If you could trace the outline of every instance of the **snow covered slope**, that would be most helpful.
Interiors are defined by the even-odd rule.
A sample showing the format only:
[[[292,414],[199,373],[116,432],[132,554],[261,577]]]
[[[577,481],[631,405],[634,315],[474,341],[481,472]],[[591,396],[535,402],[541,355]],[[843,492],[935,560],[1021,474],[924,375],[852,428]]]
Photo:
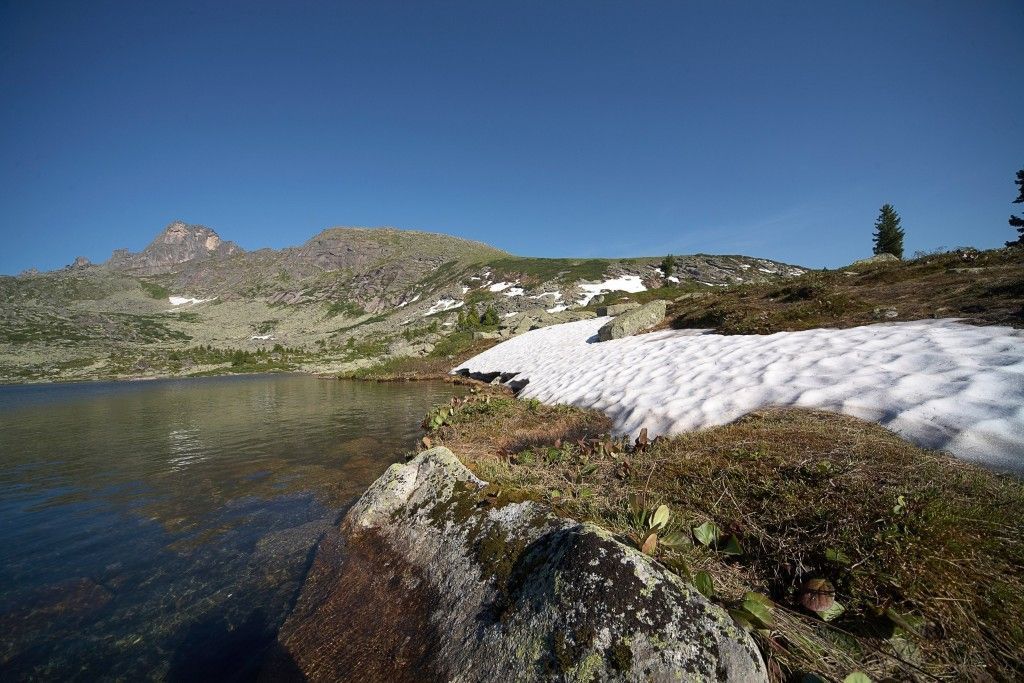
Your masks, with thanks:
[[[634,435],[646,426],[651,437],[727,423],[755,409],[770,406],[795,406],[836,411],[879,423],[920,446],[938,449],[1003,470],[1024,473],[1024,331],[1003,327],[978,327],[947,320],[884,324],[839,330],[821,329],[761,336],[725,336],[695,331],[665,331],[595,344],[596,332],[609,319],[599,318],[535,330],[500,344],[462,364],[456,371],[517,373],[516,380],[529,379],[522,396],[602,410],[613,418],[617,430]]]

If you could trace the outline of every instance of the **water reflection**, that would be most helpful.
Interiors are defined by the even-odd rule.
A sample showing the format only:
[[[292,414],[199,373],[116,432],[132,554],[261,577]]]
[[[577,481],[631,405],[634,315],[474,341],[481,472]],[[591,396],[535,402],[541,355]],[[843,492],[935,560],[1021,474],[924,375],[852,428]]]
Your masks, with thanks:
[[[318,536],[337,519],[341,507],[417,441],[419,420],[433,403],[447,401],[455,389],[443,384],[379,385],[318,380],[303,376],[265,376],[140,383],[0,388],[0,634],[0,679],[37,677],[86,680],[101,678],[243,679],[255,674],[261,649],[270,642],[293,597]]]

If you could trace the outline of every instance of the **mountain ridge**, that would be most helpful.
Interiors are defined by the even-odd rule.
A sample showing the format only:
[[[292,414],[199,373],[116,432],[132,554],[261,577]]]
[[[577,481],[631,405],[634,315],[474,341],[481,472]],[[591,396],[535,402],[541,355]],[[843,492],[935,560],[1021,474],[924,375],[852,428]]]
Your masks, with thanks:
[[[639,291],[666,286],[684,291],[782,279],[806,272],[800,267],[755,257],[703,255],[677,256],[672,274],[660,271],[661,257],[610,259],[535,258],[514,255],[483,243],[444,234],[385,227],[336,226],[324,229],[301,244],[280,249],[245,250],[207,226],[173,220],[140,253],[117,249],[108,261],[94,265],[83,259],[64,269],[0,277],[0,382],[159,375],[196,371],[187,361],[177,368],[175,358],[194,346],[263,354],[276,346],[298,349],[316,362],[290,360],[289,367],[332,372],[384,357],[429,353],[458,330],[460,310],[491,310],[496,318],[525,320],[516,329],[594,314],[587,306],[616,289]]]

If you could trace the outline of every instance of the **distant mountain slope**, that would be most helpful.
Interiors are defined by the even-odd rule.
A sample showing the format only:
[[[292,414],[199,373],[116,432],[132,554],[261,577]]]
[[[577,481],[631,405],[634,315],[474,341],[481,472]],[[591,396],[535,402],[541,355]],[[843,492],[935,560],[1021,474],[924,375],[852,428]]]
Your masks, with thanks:
[[[459,309],[491,309],[502,319],[526,311],[570,314],[603,294],[618,289],[634,292],[668,285],[683,289],[720,287],[728,284],[768,282],[805,272],[796,266],[746,256],[678,256],[673,274],[660,272],[661,257],[618,259],[556,259],[517,257],[482,243],[441,234],[385,228],[329,228],[297,247],[245,251],[207,227],[174,221],[139,254],[120,249],[104,264],[94,265],[82,259],[62,270],[0,278],[0,381],[177,374],[225,364],[224,354],[200,358],[191,349],[201,346],[233,352],[270,353],[275,345],[295,349],[285,366],[332,371],[380,357],[427,353],[454,330]]]

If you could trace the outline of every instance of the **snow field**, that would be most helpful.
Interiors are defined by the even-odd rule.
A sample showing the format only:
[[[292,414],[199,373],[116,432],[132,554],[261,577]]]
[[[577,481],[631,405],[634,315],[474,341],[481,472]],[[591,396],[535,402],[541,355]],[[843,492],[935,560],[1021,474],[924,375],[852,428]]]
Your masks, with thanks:
[[[550,403],[564,403],[601,410],[613,418],[616,430],[634,436],[645,426],[651,437],[728,423],[751,411],[768,406],[792,406],[835,411],[879,423],[920,446],[937,449],[1002,470],[1024,473],[1024,331],[1003,327],[978,327],[947,320],[881,324],[842,330],[821,329],[764,336],[725,336],[699,331],[664,331],[596,344],[596,332],[609,318],[598,318],[534,330],[493,347],[456,368],[477,372],[517,372],[516,380],[529,379],[521,395]]]

